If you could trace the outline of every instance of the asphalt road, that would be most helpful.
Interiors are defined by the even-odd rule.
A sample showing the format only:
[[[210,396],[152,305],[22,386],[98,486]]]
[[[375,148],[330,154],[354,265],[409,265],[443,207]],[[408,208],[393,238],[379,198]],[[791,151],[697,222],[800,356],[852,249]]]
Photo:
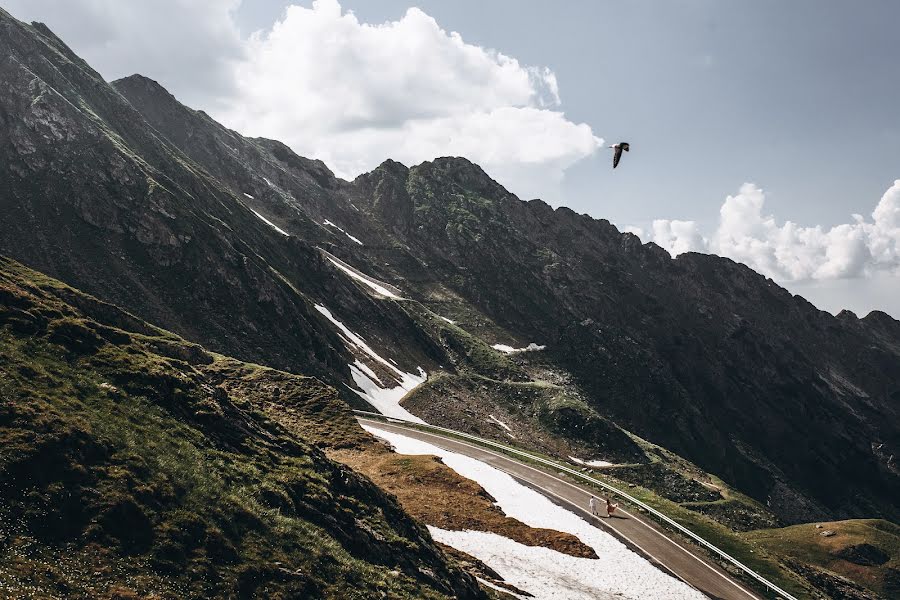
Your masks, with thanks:
[[[427,442],[445,449],[477,459],[507,473],[562,506],[579,514],[589,522],[615,536],[632,549],[663,570],[684,581],[711,598],[727,600],[760,600],[758,596],[733,579],[718,566],[701,556],[697,550],[671,538],[652,521],[620,507],[612,518],[590,516],[589,507],[590,489],[568,481],[547,470],[519,462],[508,456],[456,439],[407,427],[400,424],[358,417],[359,422],[377,428],[398,433]]]

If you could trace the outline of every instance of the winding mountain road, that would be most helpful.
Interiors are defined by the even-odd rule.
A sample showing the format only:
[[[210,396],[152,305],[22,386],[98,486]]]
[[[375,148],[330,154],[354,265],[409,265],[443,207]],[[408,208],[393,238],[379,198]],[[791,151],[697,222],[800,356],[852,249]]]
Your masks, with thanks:
[[[758,596],[736,581],[717,565],[699,555],[697,550],[669,537],[655,522],[620,507],[613,518],[597,518],[590,514],[588,504],[591,494],[599,495],[596,491],[566,480],[547,470],[521,462],[509,456],[451,437],[414,428],[399,422],[368,418],[358,415],[357,419],[362,424],[407,436],[479,460],[507,473],[522,483],[544,495],[557,504],[580,515],[595,526],[613,535],[661,569],[682,580],[713,599],[732,600],[760,600]]]

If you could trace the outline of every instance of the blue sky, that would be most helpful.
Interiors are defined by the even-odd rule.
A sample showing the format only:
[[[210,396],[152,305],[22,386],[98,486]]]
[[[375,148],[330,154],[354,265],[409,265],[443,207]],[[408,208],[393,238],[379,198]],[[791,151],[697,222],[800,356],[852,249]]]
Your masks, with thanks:
[[[699,0],[552,3],[529,1],[346,0],[322,2],[317,13],[308,1],[289,14],[285,0],[8,0],[3,4],[19,17],[44,20],[109,79],[138,71],[157,79],[180,98],[246,133],[281,138],[302,154],[319,156],[348,178],[390,156],[410,163],[444,154],[467,153],[522,198],[538,197],[629,227],[673,252],[692,250],[720,253],[744,262],[833,313],[844,305],[861,314],[878,307],[900,317],[900,178],[900,3],[885,0],[851,1]],[[614,172],[606,144],[627,139],[633,148]]]

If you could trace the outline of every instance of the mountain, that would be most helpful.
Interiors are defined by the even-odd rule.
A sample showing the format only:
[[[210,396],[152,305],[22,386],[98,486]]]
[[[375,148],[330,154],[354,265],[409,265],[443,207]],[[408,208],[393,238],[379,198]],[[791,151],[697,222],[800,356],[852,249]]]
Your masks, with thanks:
[[[0,540],[0,589],[14,597],[120,598],[145,597],[314,597],[483,598],[474,579],[448,564],[424,527],[409,517],[394,499],[363,477],[329,459],[310,441],[321,417],[328,414],[332,442],[343,436],[342,446],[357,447],[371,443],[333,391],[314,378],[289,374],[219,356],[101,301],[0,256]],[[273,394],[293,410],[295,425],[291,431],[269,418],[263,409]]]
[[[221,169],[222,140],[229,140],[243,164],[278,164],[290,174],[277,179],[287,194],[270,194],[268,210],[289,224],[305,216],[340,224],[345,231],[366,232],[364,245],[348,244],[338,232],[328,250],[372,275],[394,284],[435,312],[457,318],[462,327],[489,340],[545,343],[553,365],[574,376],[590,407],[621,426],[681,454],[766,503],[788,522],[827,516],[896,515],[897,472],[889,458],[898,442],[900,386],[900,323],[877,311],[860,320],[848,313],[833,317],[742,265],[723,258],[692,253],[673,259],[660,248],[619,232],[611,224],[537,201],[522,202],[465,159],[444,158],[409,169],[392,160],[348,183],[335,180],[317,164],[298,157],[271,141],[264,148],[277,148],[282,158],[261,160],[258,140],[247,140],[183,106],[153,82],[136,75],[113,84],[158,130],[209,171]],[[312,179],[321,182],[315,195],[304,191]],[[324,192],[331,192],[331,206],[321,201]],[[249,172],[238,185],[248,188]]]
[[[390,401],[429,421],[503,438],[516,434],[549,453],[621,462],[666,493],[683,488],[685,503],[705,499],[698,477],[674,459],[659,465],[664,448],[754,498],[763,518],[789,523],[855,517],[899,519],[900,476],[892,457],[900,446],[900,323],[883,314],[831,316],[744,266],[716,256],[689,254],[675,258],[602,220],[515,197],[465,158],[442,158],[409,168],[391,160],[350,182],[337,179],[321,162],[299,157],[278,141],[243,137],[184,105],[155,82],[137,75],[108,84],[44,26],[23,24],[0,12],[0,194],[0,251],[211,350],[293,373],[318,376],[354,406]],[[491,346],[525,347],[546,348],[508,354]]]

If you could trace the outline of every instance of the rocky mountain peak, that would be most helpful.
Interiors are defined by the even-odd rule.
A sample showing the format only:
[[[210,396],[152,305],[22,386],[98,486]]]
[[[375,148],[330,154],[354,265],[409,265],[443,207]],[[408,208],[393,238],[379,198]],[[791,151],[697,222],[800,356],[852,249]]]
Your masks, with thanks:
[[[488,199],[495,200],[513,196],[505,188],[493,179],[478,165],[463,157],[440,157],[430,161],[426,161],[412,168],[424,177],[428,177],[441,184],[455,186]]]

